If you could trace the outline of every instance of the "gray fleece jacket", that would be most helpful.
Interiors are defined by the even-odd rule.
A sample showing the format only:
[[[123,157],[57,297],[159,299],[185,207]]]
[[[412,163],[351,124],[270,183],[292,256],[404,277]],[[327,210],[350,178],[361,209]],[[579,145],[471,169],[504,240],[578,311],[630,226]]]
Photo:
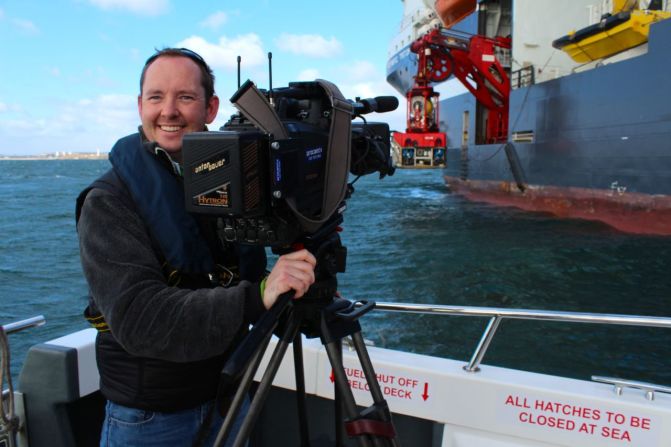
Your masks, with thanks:
[[[115,339],[130,355],[174,362],[194,362],[220,355],[227,351],[240,331],[264,311],[258,283],[241,281],[239,285],[228,288],[219,287],[194,290],[168,286],[146,226],[138,214],[110,192],[94,188],[86,197],[78,224],[81,262],[93,301],[104,317]]]

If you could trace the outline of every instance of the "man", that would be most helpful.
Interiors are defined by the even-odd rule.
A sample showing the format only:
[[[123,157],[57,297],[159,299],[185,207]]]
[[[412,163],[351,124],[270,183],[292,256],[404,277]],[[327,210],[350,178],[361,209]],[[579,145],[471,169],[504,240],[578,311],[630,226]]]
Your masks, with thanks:
[[[221,424],[221,417],[212,409],[221,368],[250,323],[273,305],[280,293],[292,290],[299,299],[314,281],[315,258],[306,249],[282,256],[265,279],[266,258],[264,248],[232,245],[222,247],[207,221],[200,221],[185,212],[179,164],[183,137],[186,133],[205,130],[217,114],[219,99],[214,93],[214,77],[210,68],[200,56],[190,50],[170,48],[158,51],[146,61],[141,78],[138,106],[141,123],[140,132],[118,140],[110,153],[111,170],[83,192],[78,199],[78,229],[82,267],[90,289],[90,299],[85,315],[99,331],[96,346],[101,392],[108,399],[100,446],[189,446],[204,439],[203,445],[211,445]]]

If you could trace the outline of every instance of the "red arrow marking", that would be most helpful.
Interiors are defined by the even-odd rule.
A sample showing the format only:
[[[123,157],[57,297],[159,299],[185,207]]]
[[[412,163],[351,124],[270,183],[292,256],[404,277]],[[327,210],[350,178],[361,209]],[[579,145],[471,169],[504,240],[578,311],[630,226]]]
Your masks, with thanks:
[[[424,393],[422,395],[424,401],[426,401],[428,398],[429,397],[428,392],[428,384],[429,383],[425,382],[424,387]]]

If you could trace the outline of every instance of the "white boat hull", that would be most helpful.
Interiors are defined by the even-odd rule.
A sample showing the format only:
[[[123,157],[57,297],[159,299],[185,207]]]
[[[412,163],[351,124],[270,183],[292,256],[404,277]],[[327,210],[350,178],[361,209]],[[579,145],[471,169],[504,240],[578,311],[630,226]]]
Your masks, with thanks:
[[[394,416],[402,445],[426,445],[425,440],[431,438],[431,445],[446,447],[509,447],[513,446],[612,447],[619,446],[668,447],[671,443],[671,395],[657,392],[650,401],[643,390],[627,389],[619,396],[610,385],[484,365],[476,372],[464,371],[465,362],[378,348],[369,346],[368,350],[384,395]],[[68,415],[62,408],[74,401],[87,399],[98,393],[94,348],[95,330],[88,329],[37,346],[29,352],[21,377],[21,392],[16,395],[30,412],[23,416],[28,430],[19,439],[19,445],[42,446],[70,445],[76,434],[66,432],[72,424],[65,424]],[[311,400],[332,400],[334,395],[330,364],[324,348],[317,339],[304,340],[303,347],[306,392]],[[372,402],[355,352],[344,348],[343,364],[358,405],[369,406]],[[295,390],[292,353],[289,349],[273,383],[276,392]],[[273,442],[251,445],[292,445],[290,439],[279,441],[283,436],[296,436],[290,429],[283,435],[274,434],[266,436]],[[309,413],[311,424],[317,417],[319,426],[327,427],[333,416],[321,411]],[[281,418],[294,419],[293,402],[289,405],[281,399]],[[48,382],[49,392],[39,393],[39,381],[35,381],[36,374]],[[44,370],[69,363],[69,373],[63,374]],[[273,339],[257,375],[258,381],[275,342]],[[57,423],[63,431],[56,437],[50,432]],[[260,427],[272,427],[271,421],[262,420]],[[31,407],[47,410],[30,414]],[[273,409],[272,420],[280,417]]]

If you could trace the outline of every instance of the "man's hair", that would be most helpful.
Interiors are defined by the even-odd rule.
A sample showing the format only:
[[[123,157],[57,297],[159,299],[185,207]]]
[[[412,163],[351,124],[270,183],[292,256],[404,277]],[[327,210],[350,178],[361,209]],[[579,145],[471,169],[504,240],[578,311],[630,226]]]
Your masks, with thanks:
[[[187,57],[197,64],[201,72],[201,83],[205,92],[206,105],[214,94],[214,87],[215,77],[212,70],[202,57],[194,51],[184,48],[165,48],[160,50],[156,49],[154,54],[148,58],[144,65],[141,75],[140,82],[140,91],[142,94],[143,85],[148,67],[156,60],[160,57],[166,56],[175,57]]]

